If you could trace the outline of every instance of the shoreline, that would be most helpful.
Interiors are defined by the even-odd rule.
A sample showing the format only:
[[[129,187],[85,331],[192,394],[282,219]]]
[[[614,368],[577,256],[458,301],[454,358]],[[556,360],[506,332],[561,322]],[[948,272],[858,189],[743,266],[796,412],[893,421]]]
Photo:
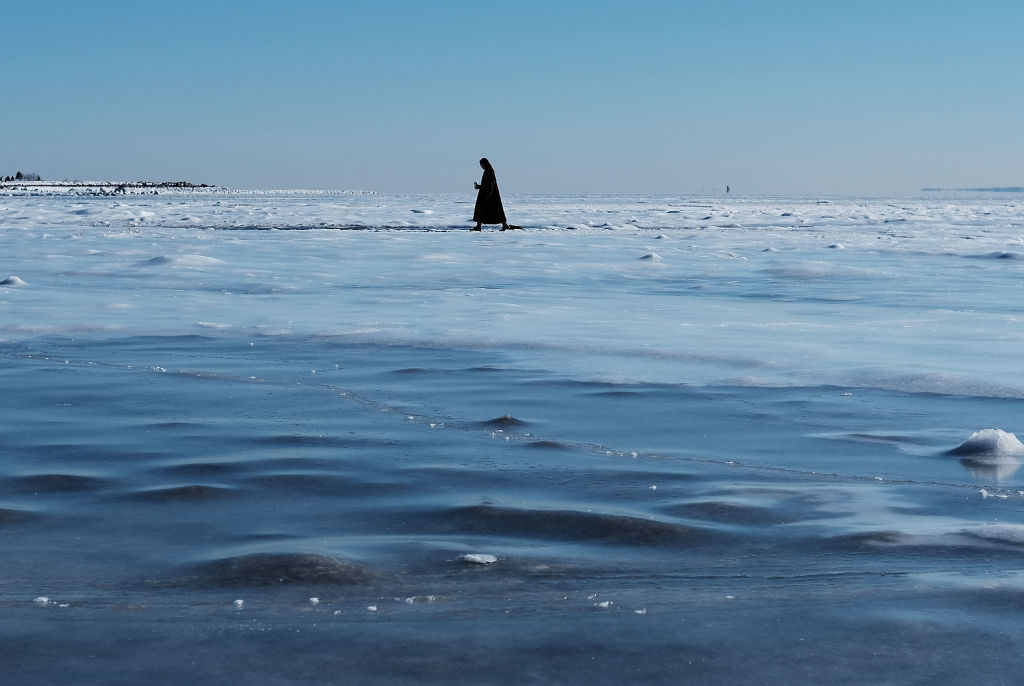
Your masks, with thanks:
[[[17,181],[0,182],[0,192],[9,195],[81,195],[98,196],[159,194],[160,191],[189,191],[194,192],[223,191],[222,187],[206,184],[197,184],[186,181],[162,181],[158,182],[148,181],[92,181],[88,182],[76,181]]]
[[[31,181],[19,180],[6,182],[0,181],[0,187],[48,188],[49,187],[60,188],[109,186],[131,188],[219,188],[218,186],[207,184],[197,184],[186,181],[96,181]]]
[[[210,184],[197,184],[185,181],[165,181],[161,182],[145,181],[92,181],[88,182],[74,181],[46,182],[32,181],[0,182],[0,197],[37,196],[41,197],[84,196],[134,196],[157,195],[164,192],[190,194],[234,193],[238,195],[299,194],[322,195],[377,195],[377,191],[358,189],[239,189]]]

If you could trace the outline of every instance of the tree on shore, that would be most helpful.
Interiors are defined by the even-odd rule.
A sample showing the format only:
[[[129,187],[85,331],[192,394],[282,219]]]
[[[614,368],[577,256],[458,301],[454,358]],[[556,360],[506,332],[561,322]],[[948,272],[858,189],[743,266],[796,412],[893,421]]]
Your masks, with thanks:
[[[24,181],[40,181],[42,180],[40,175],[36,173],[24,173],[19,171],[13,176],[7,176],[3,178],[3,182]]]

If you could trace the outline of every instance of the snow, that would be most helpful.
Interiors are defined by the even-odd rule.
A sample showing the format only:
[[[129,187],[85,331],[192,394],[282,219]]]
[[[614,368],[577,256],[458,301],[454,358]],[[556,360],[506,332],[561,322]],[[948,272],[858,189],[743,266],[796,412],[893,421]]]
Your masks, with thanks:
[[[0,194],[1,273],[9,274],[0,303],[0,341],[15,341],[42,335],[109,336],[141,332],[167,335],[316,336],[449,347],[468,346],[515,352],[527,364],[540,364],[611,380],[764,386],[815,385],[1024,398],[1024,381],[1005,373],[1016,366],[1021,337],[1017,301],[1024,233],[1018,195],[925,195],[896,198],[589,196],[507,196],[506,214],[526,231],[469,233],[472,198],[466,195],[389,195],[355,192],[201,190],[119,196],[15,193]]]

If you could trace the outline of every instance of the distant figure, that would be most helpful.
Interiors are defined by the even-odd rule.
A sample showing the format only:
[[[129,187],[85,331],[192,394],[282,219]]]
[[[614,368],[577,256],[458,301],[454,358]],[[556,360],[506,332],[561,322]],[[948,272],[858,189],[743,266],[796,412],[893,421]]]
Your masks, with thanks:
[[[730,187],[727,185],[725,190],[726,190],[727,195],[730,191]]]
[[[487,158],[481,158],[479,164],[484,171],[480,183],[474,183],[474,187],[478,190],[478,194],[475,206],[473,220],[477,223],[473,231],[481,231],[481,224],[501,224],[503,231],[510,228],[507,222],[493,168]]]

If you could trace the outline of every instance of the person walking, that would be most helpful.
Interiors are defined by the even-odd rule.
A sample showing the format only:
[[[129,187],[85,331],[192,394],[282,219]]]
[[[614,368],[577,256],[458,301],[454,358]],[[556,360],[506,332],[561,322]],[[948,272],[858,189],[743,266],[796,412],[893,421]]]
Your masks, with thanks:
[[[478,190],[473,219],[477,223],[473,231],[481,231],[482,224],[501,224],[503,231],[510,228],[507,222],[498,187],[494,170],[487,158],[481,158],[479,164],[484,171],[480,183],[474,183],[474,187]]]

